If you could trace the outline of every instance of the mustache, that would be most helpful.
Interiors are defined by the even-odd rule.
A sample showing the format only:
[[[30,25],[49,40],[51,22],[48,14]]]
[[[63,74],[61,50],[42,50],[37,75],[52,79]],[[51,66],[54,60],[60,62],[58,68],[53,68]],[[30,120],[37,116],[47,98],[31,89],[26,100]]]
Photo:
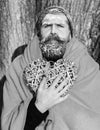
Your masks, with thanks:
[[[50,34],[49,36],[41,41],[41,43],[47,43],[52,40],[55,40],[59,42],[60,43],[64,43],[65,41],[65,40],[60,38],[57,34]]]

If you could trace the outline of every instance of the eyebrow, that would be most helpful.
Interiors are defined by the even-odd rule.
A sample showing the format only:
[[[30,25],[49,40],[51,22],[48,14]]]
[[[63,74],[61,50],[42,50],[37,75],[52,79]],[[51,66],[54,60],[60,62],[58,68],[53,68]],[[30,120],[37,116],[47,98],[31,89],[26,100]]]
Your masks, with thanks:
[[[43,23],[42,26],[49,25],[47,26],[52,26],[52,23]],[[62,23],[55,23],[55,25],[64,26],[66,26]]]
[[[48,26],[52,26],[52,24],[46,23],[42,24],[43,27],[47,25]]]

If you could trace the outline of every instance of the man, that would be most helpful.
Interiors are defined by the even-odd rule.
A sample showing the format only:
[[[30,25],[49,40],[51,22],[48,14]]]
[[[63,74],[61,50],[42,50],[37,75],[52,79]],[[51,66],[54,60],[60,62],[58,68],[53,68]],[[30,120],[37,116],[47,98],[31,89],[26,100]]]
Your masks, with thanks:
[[[78,69],[78,76],[76,81],[72,88],[69,92],[69,96],[61,97],[60,95],[66,91],[67,86],[62,91],[65,81],[56,89],[54,89],[57,81],[58,81],[59,77],[55,80],[52,86],[48,89],[45,88],[45,77],[43,80],[39,88],[35,104],[39,111],[43,113],[47,112],[49,109],[49,114],[44,122],[43,122],[35,129],[40,130],[44,129],[49,130],[100,130],[100,104],[98,100],[100,97],[100,88],[99,86],[100,82],[99,78],[100,78],[99,66],[89,55],[85,46],[75,38],[73,38],[71,25],[68,14],[62,8],[58,7],[50,7],[42,12],[42,15],[40,15],[36,26],[37,34],[39,38],[39,43],[35,38],[32,44],[28,46],[25,50],[24,55],[17,57],[9,69],[7,73],[7,81],[4,88],[4,104],[2,116],[2,126],[3,130],[9,129],[12,130],[22,130],[29,125],[31,126],[32,124],[30,117],[29,109],[33,107],[29,104],[31,104],[32,96],[30,92],[23,82],[22,74],[24,69],[28,63],[39,58],[43,58],[44,60],[56,62],[59,59],[64,58],[65,60],[69,60],[74,61]],[[42,96],[46,94],[46,97]],[[48,92],[49,94],[45,93]],[[31,123],[30,125],[29,120]],[[34,119],[33,122],[34,125]],[[41,102],[42,99],[42,104]],[[32,117],[33,120],[33,116]]]
[[[25,53],[14,60],[6,74],[7,80],[5,83],[4,90],[4,106],[2,114],[2,129],[26,129],[34,129],[41,121],[45,119],[48,114],[48,112],[47,110],[53,106],[65,100],[68,96],[68,94],[63,97],[62,99],[61,95],[66,92],[67,88],[67,85],[64,89],[63,86],[65,85],[65,81],[56,89],[55,90],[55,86],[60,77],[59,77],[53,82],[52,86],[48,89],[45,88],[45,77],[43,80],[39,88],[37,96],[35,102],[35,98],[30,92],[25,85],[23,81],[23,71],[26,66],[30,62],[41,57],[41,53],[38,46],[38,39],[37,41],[33,41],[32,45],[29,45],[27,49],[26,47]],[[20,113],[17,115],[15,114]],[[33,39],[36,40],[36,38]],[[33,117],[31,116],[32,114],[33,116]],[[22,120],[21,118],[22,116]]]

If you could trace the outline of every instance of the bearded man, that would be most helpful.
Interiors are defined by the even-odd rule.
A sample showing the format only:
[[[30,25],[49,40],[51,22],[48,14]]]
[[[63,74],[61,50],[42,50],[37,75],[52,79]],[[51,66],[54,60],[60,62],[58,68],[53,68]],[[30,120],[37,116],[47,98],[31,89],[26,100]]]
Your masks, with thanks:
[[[6,75],[7,79],[4,88],[4,104],[2,114],[2,130],[32,130],[36,128],[36,130],[78,130],[100,130],[100,104],[98,100],[100,97],[100,86],[99,88],[100,80],[100,75],[99,66],[89,55],[85,46],[73,36],[73,32],[71,22],[69,16],[63,8],[54,6],[44,10],[39,16],[36,25],[36,31],[39,41],[35,36],[32,43],[25,49],[24,54],[15,59],[8,70]],[[25,67],[30,63],[41,58],[47,62],[54,64],[59,60],[63,58],[66,63],[69,59],[74,62],[77,68],[78,72],[77,78],[73,84],[73,88],[69,89],[66,83],[66,79],[62,81],[62,83],[56,87],[56,85],[59,80],[60,76],[57,77],[53,82],[50,87],[46,87],[46,81],[45,76],[42,81],[38,87],[37,93],[35,99],[32,94],[28,87],[26,87],[23,78],[23,72]],[[67,89],[67,94],[66,92]]]

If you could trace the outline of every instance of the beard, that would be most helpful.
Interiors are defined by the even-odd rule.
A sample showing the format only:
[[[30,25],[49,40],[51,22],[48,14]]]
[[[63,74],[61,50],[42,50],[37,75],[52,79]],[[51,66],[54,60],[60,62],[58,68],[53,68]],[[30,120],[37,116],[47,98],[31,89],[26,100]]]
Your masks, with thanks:
[[[46,39],[42,40],[41,41],[39,45],[40,45],[40,47],[42,54],[43,58],[48,61],[52,61],[55,62],[60,59],[63,58],[64,55],[66,50],[66,45],[67,41],[65,41],[65,40],[60,38],[59,36],[55,34],[50,34],[52,35],[49,35]]]

